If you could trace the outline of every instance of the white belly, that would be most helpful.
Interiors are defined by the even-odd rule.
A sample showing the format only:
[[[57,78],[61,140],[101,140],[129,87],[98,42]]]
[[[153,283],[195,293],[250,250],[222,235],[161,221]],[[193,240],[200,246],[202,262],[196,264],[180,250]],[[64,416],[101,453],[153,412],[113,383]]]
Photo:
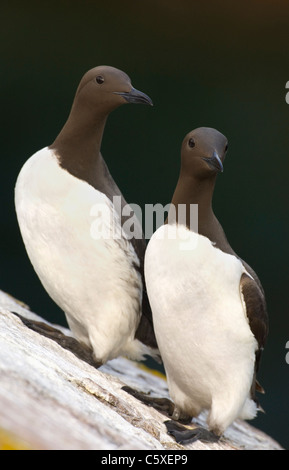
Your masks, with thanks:
[[[167,375],[170,393],[178,407],[192,415],[197,415],[204,409],[211,409],[214,402],[231,413],[227,420],[241,412],[249,393],[253,375],[255,357],[256,341],[249,327],[239,290],[240,278],[244,268],[238,259],[215,248],[207,238],[189,231],[185,228],[166,225],[160,228],[153,236],[148,245],[145,260],[145,274],[147,290],[152,309],[155,332]],[[189,237],[194,249],[188,250],[182,249],[189,245],[184,242],[184,236]]]
[[[134,266],[140,264],[131,243],[122,235],[119,219],[110,200],[103,194],[59,167],[57,160],[52,150],[45,148],[31,157],[22,168],[18,178],[15,190],[16,211],[21,232],[30,260],[44,287],[52,298],[65,312],[68,322],[77,338],[92,346],[97,359],[105,361],[120,354],[126,354],[126,348],[133,339],[139,320],[142,295],[142,284],[140,276]],[[102,230],[103,237],[96,238],[96,223]],[[112,220],[114,224],[114,235],[118,234],[118,240],[112,237]]]

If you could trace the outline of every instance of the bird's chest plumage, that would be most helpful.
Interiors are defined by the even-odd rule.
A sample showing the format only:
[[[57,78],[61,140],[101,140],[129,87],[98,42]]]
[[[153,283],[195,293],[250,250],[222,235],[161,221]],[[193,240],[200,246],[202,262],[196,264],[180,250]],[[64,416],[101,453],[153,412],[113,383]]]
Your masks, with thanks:
[[[173,227],[164,226],[152,238],[147,249],[145,263],[146,283],[153,314],[156,335],[165,366],[170,380],[181,385],[188,392],[196,388],[196,396],[210,389],[210,381],[214,390],[224,374],[230,369],[236,369],[247,361],[253,365],[256,342],[250,330],[239,292],[240,277],[244,269],[238,259],[213,247],[209,240],[182,227],[173,234]]]
[[[141,282],[139,274],[135,268],[138,264],[138,259],[132,246],[122,232],[119,218],[111,202],[106,196],[83,181],[79,180],[60,167],[52,150],[46,148],[31,157],[23,167],[17,180],[15,197],[17,214],[20,228],[29,257],[42,283],[50,295],[66,314],[83,323],[89,323],[92,317],[99,317],[98,325],[104,325],[117,318],[117,311],[121,310],[120,331],[127,330],[138,323],[139,305],[141,301]]]

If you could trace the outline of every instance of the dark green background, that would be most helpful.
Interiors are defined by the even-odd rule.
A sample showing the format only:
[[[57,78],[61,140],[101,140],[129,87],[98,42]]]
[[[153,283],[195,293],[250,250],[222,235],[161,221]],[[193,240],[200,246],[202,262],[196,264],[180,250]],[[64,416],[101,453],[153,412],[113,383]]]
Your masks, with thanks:
[[[65,324],[64,316],[47,296],[32,269],[20,237],[14,211],[13,191],[18,172],[26,159],[36,151],[52,142],[66,120],[79,79],[90,68],[103,64],[115,66],[129,74],[135,87],[149,94],[155,103],[154,108],[129,105],[121,107],[110,116],[105,132],[102,150],[111,172],[130,203],[169,203],[178,177],[180,146],[185,134],[197,126],[215,127],[229,138],[229,148],[224,172],[218,179],[213,206],[235,251],[255,269],[261,279],[266,292],[270,317],[270,335],[264,355],[259,379],[267,391],[261,402],[265,410],[253,423],[267,432],[285,447],[289,446],[288,420],[289,416],[288,396],[289,368],[285,361],[285,345],[289,337],[288,298],[289,278],[288,269],[289,251],[288,246],[289,106],[285,101],[285,85],[289,78],[289,7],[286,1],[253,0],[238,2],[166,0],[58,2],[7,2],[1,5],[0,26],[1,72],[1,199],[2,203],[0,288],[29,304],[33,310],[47,319]]]

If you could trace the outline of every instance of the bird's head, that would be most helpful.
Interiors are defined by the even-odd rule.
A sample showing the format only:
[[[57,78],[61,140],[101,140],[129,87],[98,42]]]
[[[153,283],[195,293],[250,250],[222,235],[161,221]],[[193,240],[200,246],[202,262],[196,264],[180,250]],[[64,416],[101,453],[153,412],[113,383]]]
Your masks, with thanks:
[[[98,66],[88,71],[82,78],[79,84],[76,94],[76,99],[81,101],[86,105],[107,113],[125,103],[136,103],[153,105],[152,101],[148,95],[132,87],[131,81],[127,74],[120,70],[109,66]]]
[[[181,153],[182,165],[182,170],[190,175],[200,179],[216,176],[216,174],[223,171],[223,165],[228,146],[228,142],[226,137],[218,131],[212,128],[200,127],[188,133],[184,139],[182,145]]]

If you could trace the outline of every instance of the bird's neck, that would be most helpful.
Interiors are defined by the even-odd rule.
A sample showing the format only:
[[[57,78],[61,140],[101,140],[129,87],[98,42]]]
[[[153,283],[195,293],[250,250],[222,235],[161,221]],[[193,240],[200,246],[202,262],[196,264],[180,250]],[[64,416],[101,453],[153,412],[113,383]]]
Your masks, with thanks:
[[[212,207],[212,200],[216,178],[214,177],[201,180],[181,173],[172,199],[172,207],[169,211],[176,211],[176,222],[180,224],[185,224],[189,229],[195,226],[195,213],[196,207],[191,205],[197,205],[198,209],[198,230],[200,234],[205,231],[209,223],[210,225],[215,218]],[[170,216],[172,221],[173,221],[174,212],[170,214],[168,220],[170,223]]]
[[[180,204],[185,205],[185,225],[191,230],[195,231],[211,240],[216,247],[227,253],[235,255],[235,254],[228,241],[221,225],[215,215],[212,208],[212,201],[214,189],[216,181],[216,176],[200,180],[181,173],[172,200],[172,204],[167,221],[174,223],[174,213],[170,214],[171,210],[176,211],[176,216],[175,221],[180,224],[184,225],[184,211],[178,209]],[[193,207],[191,211],[191,204],[198,204],[197,221],[197,228],[195,221],[195,212]]]
[[[61,166],[75,176],[95,186],[93,179],[103,166],[102,158],[100,153],[103,134],[107,118],[107,114],[103,112],[98,112],[92,107],[75,102],[73,105],[67,121],[58,136],[50,147],[56,151]]]

